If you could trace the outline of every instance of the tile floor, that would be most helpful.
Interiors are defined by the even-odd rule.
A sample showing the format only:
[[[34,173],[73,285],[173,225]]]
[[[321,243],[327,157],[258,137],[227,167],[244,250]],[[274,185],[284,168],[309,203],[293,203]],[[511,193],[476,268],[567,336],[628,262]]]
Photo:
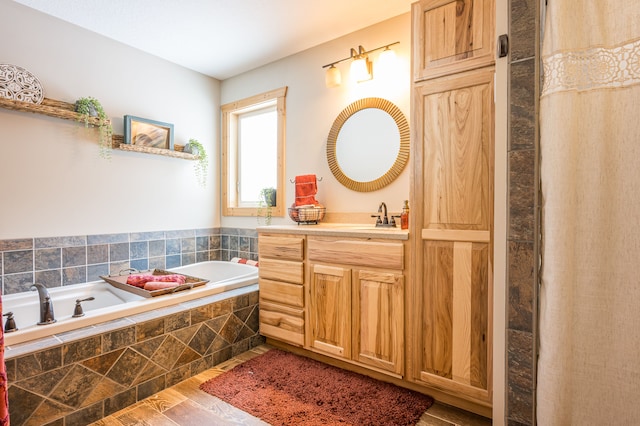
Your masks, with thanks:
[[[92,424],[94,426],[185,426],[234,425],[251,426],[268,424],[200,390],[199,385],[205,381],[222,373],[241,363],[269,350],[271,346],[261,345],[200,374],[162,391],[134,405]],[[445,405],[436,402],[422,416],[416,426],[483,426],[490,425],[492,420]]]

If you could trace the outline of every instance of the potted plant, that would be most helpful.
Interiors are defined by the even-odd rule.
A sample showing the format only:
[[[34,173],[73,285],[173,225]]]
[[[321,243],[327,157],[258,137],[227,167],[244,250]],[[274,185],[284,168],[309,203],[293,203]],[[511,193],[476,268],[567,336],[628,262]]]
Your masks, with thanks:
[[[191,153],[197,157],[197,161],[194,168],[196,175],[198,181],[201,186],[206,186],[206,181],[208,166],[208,159],[206,151],[202,144],[198,141],[194,139],[190,139],[188,143],[184,148],[184,152]]]
[[[258,217],[264,216],[266,225],[270,225],[272,218],[272,207],[276,206],[276,189],[272,187],[267,187],[262,189],[261,189],[260,193],[258,213]]]
[[[75,104],[75,110],[80,116],[78,121],[84,121],[85,127],[89,127],[89,117],[95,117],[99,119],[97,125],[99,132],[99,145],[101,158],[110,158],[112,145],[112,139],[113,131],[111,123],[102,106],[98,100],[92,97],[84,97],[77,100]]]

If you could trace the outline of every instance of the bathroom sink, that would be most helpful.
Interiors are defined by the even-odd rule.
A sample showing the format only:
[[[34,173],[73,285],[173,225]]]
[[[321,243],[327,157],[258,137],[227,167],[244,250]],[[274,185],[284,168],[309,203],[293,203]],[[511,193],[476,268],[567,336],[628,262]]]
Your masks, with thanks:
[[[401,231],[400,227],[376,227],[375,225],[359,224],[331,224],[338,228],[348,230],[361,231],[359,230],[368,231]]]

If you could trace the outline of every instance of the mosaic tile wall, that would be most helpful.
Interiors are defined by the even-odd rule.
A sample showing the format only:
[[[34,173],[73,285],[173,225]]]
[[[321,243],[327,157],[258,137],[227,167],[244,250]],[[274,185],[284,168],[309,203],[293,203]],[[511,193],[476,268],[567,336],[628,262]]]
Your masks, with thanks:
[[[98,280],[100,275],[116,274],[123,269],[133,268],[143,270],[156,268],[166,269],[208,260],[229,260],[234,257],[240,257],[257,260],[257,231],[249,229],[223,228],[149,232],[39,238],[0,240],[0,275],[2,295],[27,291],[34,282],[42,283],[49,288]]]
[[[211,303],[209,299],[195,303],[192,308],[149,319],[149,313],[129,317],[130,325],[95,335],[76,336],[61,344],[5,360],[9,382],[9,405],[12,425],[84,425],[96,421],[263,343],[265,339],[259,335],[258,292],[255,288],[251,291]]]
[[[539,43],[537,30],[539,26],[540,4],[539,0],[510,0],[510,26],[509,35],[511,48],[509,67],[509,95],[510,99],[508,159],[509,163],[508,198],[509,217],[508,232],[508,262],[507,339],[507,372],[506,419],[509,426],[535,425],[536,396],[537,322],[538,287],[539,209],[537,198],[539,189],[538,166],[538,121],[539,75]]]

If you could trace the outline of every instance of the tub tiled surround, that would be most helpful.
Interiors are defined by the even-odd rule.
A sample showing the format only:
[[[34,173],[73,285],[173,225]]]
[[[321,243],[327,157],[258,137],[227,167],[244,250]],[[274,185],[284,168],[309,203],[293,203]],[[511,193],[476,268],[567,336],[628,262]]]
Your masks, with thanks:
[[[536,425],[535,414],[536,405],[535,390],[537,340],[538,266],[539,233],[538,180],[538,127],[537,123],[539,87],[537,83],[539,74],[539,37],[538,33],[540,8],[540,0],[510,0],[510,25],[509,100],[510,104],[509,125],[509,174],[508,189],[509,193],[508,260],[507,359],[507,385],[506,414],[508,425]]]
[[[12,425],[84,425],[98,420],[263,343],[264,339],[258,333],[258,292],[255,284],[252,288],[233,290],[227,294],[221,294],[189,302],[191,306],[179,308],[170,307],[154,312],[137,315],[97,326],[56,336],[57,344],[51,344],[55,339],[45,339],[37,343],[27,343],[9,350],[6,362],[9,384],[9,405]]]
[[[142,270],[158,268],[166,269],[208,260],[229,260],[234,257],[243,257],[257,261],[257,233],[250,229],[224,228],[214,228],[149,232],[57,237],[0,240],[0,275],[3,295],[27,291],[34,282],[42,283],[48,287],[55,287],[98,280],[100,275],[116,274],[123,269],[132,268]]]

